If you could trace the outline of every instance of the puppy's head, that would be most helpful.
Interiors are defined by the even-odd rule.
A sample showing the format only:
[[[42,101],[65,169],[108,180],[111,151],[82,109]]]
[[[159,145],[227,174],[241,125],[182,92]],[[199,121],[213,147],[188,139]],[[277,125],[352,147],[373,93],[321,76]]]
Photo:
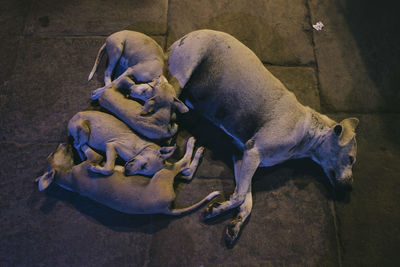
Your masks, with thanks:
[[[348,118],[337,124],[332,127],[325,137],[325,139],[319,147],[315,154],[313,155],[313,159],[322,166],[332,185],[339,186],[350,187],[353,182],[352,167],[356,161],[357,147],[355,131],[359,121],[355,118]]]
[[[68,171],[74,166],[74,162],[72,149],[71,145],[64,143],[60,143],[57,148],[55,152],[50,153],[50,154],[47,158],[49,166],[44,174],[34,180],[39,183],[39,190],[41,191],[45,189],[54,181],[56,172],[59,171]]]
[[[147,115],[148,113],[155,112],[161,108],[167,108],[173,111],[177,110],[181,113],[185,113],[189,111],[188,107],[176,97],[175,91],[173,87],[164,76],[161,76],[156,79],[150,83],[148,83],[148,86],[152,87],[152,97],[145,100],[145,104],[142,109],[142,115]]]
[[[165,160],[170,157],[174,152],[177,146],[172,146],[168,147],[162,147],[158,150],[151,147],[143,150],[137,155],[125,164],[125,175],[135,175],[139,174],[144,175],[153,175],[164,167]]]
[[[141,84],[133,85],[130,89],[130,95],[132,98],[136,98],[141,100],[146,101],[152,97],[154,96],[154,85],[151,83],[145,83]]]

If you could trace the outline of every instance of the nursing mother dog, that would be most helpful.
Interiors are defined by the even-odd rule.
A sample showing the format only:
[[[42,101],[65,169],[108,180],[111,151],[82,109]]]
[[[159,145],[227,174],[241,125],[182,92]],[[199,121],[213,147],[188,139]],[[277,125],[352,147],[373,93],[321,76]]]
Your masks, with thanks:
[[[352,167],[356,159],[356,150],[355,129],[358,123],[357,118],[348,118],[339,123],[298,102],[295,96],[276,78],[266,69],[256,55],[247,47],[229,34],[210,30],[200,30],[189,33],[170,46],[168,63],[170,74],[179,81],[180,88],[175,89],[186,99],[186,104],[201,114],[232,137],[236,144],[243,153],[240,157],[234,157],[234,168],[236,187],[229,200],[209,205],[204,215],[208,219],[230,209],[239,208],[238,215],[226,227],[226,239],[228,246],[233,245],[242,227],[252,208],[251,181],[257,167],[271,166],[290,159],[309,157],[322,166],[331,184],[335,186],[352,185]]]

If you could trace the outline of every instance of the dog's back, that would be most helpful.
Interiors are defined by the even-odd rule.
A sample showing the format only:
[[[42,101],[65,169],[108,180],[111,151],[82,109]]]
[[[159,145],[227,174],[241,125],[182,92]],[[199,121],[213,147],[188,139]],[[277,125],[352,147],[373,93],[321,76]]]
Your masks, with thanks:
[[[97,111],[84,111],[78,113],[69,121],[68,128],[69,133],[74,137],[74,140],[79,140],[82,136],[83,127],[86,127],[89,135],[87,142],[92,147],[99,150],[105,151],[107,142],[117,141],[133,150],[138,151],[147,144],[147,142],[134,133],[126,124],[109,114]]]
[[[106,41],[106,45],[107,51],[109,56],[113,55],[113,51],[115,46],[121,44],[123,48],[123,52],[121,56],[120,63],[127,62],[127,67],[132,66],[136,64],[145,62],[150,61],[159,61],[160,65],[160,72],[163,68],[164,56],[163,49],[150,37],[142,33],[137,32],[133,31],[125,30],[123,31],[117,32],[109,36]],[[159,75],[163,74],[161,72]]]
[[[201,30],[190,33],[173,44],[170,49],[169,58],[169,69],[172,75],[177,78],[183,91],[183,96],[187,98],[197,111],[201,113],[236,139],[243,144],[257,133],[262,127],[276,126],[282,120],[293,119],[295,114],[302,116],[304,108],[279,80],[272,75],[252,51],[233,37],[225,33],[208,30]]]

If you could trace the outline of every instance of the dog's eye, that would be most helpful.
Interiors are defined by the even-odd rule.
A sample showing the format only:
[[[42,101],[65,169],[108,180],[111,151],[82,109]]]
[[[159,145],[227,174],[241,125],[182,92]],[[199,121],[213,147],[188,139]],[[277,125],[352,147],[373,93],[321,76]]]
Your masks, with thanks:
[[[354,158],[353,156],[349,156],[349,163],[350,165],[354,164],[355,159]]]

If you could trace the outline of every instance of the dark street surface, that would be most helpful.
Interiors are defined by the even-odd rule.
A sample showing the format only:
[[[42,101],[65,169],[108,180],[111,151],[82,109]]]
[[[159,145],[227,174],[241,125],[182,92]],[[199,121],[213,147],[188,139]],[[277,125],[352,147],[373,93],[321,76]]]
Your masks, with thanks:
[[[398,10],[391,1],[331,0],[324,1],[310,0],[227,0],[215,1],[165,0],[127,1],[74,0],[44,1],[24,0],[10,1],[0,0],[0,34],[1,40],[0,69],[0,266],[400,266],[400,97],[400,46]],[[335,191],[319,166],[308,159],[294,160],[272,167],[258,169],[253,180],[253,211],[236,245],[231,249],[227,248],[223,238],[226,225],[235,213],[228,213],[209,223],[203,220],[204,207],[194,213],[178,218],[161,215],[129,215],[118,212],[55,185],[40,193],[34,181],[46,168],[46,156],[68,138],[67,124],[72,115],[90,106],[90,92],[102,85],[105,60],[91,82],[86,82],[98,50],[108,35],[126,28],[151,35],[165,50],[176,40],[191,31],[204,28],[219,30],[230,33],[254,51],[269,70],[294,92],[300,101],[338,121],[348,117],[357,117],[361,121],[357,130],[358,156],[353,171],[355,182],[351,193]],[[181,127],[176,140],[182,154],[188,136],[195,135],[199,144],[206,147],[205,155],[191,183],[177,183],[176,206],[185,206],[200,199],[213,190],[223,190],[226,199],[234,190],[234,181],[231,157],[234,148],[225,134],[191,112],[180,117]],[[317,32],[311,25],[320,21],[326,26]]]

